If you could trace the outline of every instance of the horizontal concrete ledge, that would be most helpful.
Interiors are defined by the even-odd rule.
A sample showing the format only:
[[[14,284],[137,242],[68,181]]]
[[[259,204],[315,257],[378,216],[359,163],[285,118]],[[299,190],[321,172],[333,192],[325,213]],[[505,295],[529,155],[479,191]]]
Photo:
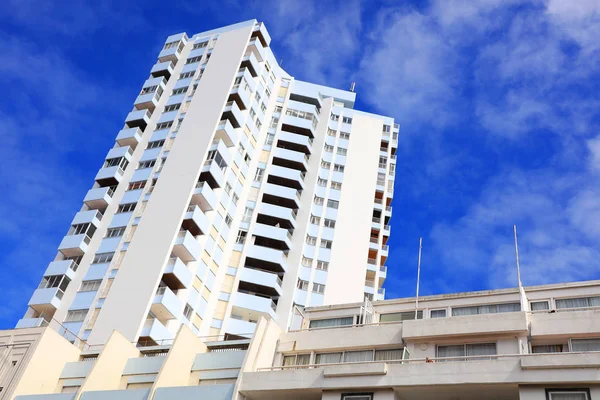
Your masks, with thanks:
[[[583,354],[579,353],[575,354],[567,354],[562,353],[558,354],[539,354],[535,356],[526,356],[521,358],[521,368],[525,370],[548,369],[583,368],[600,368],[600,353],[590,354]]]
[[[387,364],[383,363],[376,363],[372,364],[358,364],[338,365],[324,368],[324,378],[339,377],[357,376],[376,375],[385,375],[387,372]]]

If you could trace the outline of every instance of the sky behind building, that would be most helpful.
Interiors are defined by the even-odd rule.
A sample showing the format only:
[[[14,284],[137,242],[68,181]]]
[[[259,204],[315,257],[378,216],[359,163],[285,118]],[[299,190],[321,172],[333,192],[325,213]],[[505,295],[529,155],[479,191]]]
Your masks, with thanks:
[[[254,18],[265,23],[273,39],[273,49],[287,71],[299,79],[346,89],[356,80],[357,108],[395,117],[401,125],[386,297],[414,295],[418,238],[424,236],[423,267],[421,293],[428,294],[516,286],[511,224],[519,225],[522,277],[526,285],[599,278],[600,210],[599,199],[600,147],[598,102],[600,5],[597,1],[532,1],[298,2],[182,2],[166,7],[164,2],[129,3],[105,2],[90,5],[11,0],[0,12],[0,77],[5,94],[0,102],[0,144],[4,158],[0,170],[0,189],[4,195],[0,205],[0,265],[5,274],[0,290],[5,294],[0,309],[0,326],[14,326],[88,189],[166,37],[177,32],[197,32]]]

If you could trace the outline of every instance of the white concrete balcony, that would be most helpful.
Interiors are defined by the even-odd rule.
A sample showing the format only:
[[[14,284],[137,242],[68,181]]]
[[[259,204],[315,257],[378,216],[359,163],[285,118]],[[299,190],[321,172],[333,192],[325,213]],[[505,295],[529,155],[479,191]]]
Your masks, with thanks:
[[[158,344],[174,339],[175,335],[168,330],[158,319],[147,319],[144,324],[140,336],[141,338],[145,338],[155,342]]]
[[[95,178],[95,181],[104,186],[111,186],[118,185],[121,181],[123,177],[124,171],[120,166],[116,165],[111,167],[101,168],[98,172]]]
[[[520,334],[529,332],[525,312],[508,312],[502,313],[477,315],[459,316],[403,321],[403,338],[406,340],[416,340],[446,337],[473,336],[488,334]]]
[[[386,278],[387,274],[387,266],[384,265],[379,267],[380,275],[379,274],[380,280]]]
[[[65,275],[72,280],[76,270],[78,269],[78,264],[73,260],[57,260],[59,261],[54,261],[49,264],[43,275],[46,276],[61,275]]]
[[[382,227],[382,222],[381,218],[377,217],[372,217],[372,222],[371,227],[377,229],[381,229]]]
[[[280,296],[282,293],[282,279],[276,274],[260,270],[244,267],[241,272],[240,281],[253,286],[252,291],[263,293],[270,296]]]
[[[226,144],[222,141],[218,139],[214,139],[211,144],[209,150],[213,150],[217,151],[227,165],[231,165],[231,163],[233,159],[231,152],[228,148]]]
[[[266,239],[270,242],[274,242],[274,245],[281,249],[288,250],[291,248],[291,240],[292,234],[286,229],[280,228],[273,226],[262,224],[257,223],[252,235]]]
[[[233,101],[230,101],[226,103],[221,119],[222,120],[229,120],[234,128],[238,128],[242,125],[244,121],[244,117],[237,103]]]
[[[209,185],[204,182],[197,182],[196,186],[192,195],[191,203],[199,206],[203,212],[207,212],[216,209],[217,205],[217,200],[215,194]]]
[[[389,253],[389,246],[387,245],[382,245],[380,255],[384,257],[387,257]]]
[[[250,91],[253,92],[255,91],[257,86],[256,82],[253,77],[248,68],[242,67],[238,70],[237,78],[238,77],[243,77],[246,82],[249,86]]]
[[[193,236],[197,236],[203,234],[207,234],[211,225],[205,213],[201,210],[199,206],[195,205],[190,205],[188,207],[182,223],[182,228],[190,232]]]
[[[312,154],[312,149],[313,139],[307,136],[299,134],[283,131],[281,131],[278,136],[278,140],[282,142],[287,142],[287,148],[290,144],[296,146],[297,146],[297,150],[302,152],[306,154]]]
[[[258,38],[252,38],[249,43],[248,45],[248,49],[254,53],[260,61],[262,61],[266,60],[265,50],[262,43],[261,42]]]
[[[134,149],[135,149],[140,141],[142,136],[142,132],[140,128],[136,127],[137,128],[125,128],[120,131],[117,136],[116,141],[120,146],[129,146]]]
[[[268,315],[272,318],[275,318],[276,305],[274,301],[270,298],[256,296],[248,293],[236,292],[235,295],[233,307],[233,313],[240,315],[247,315],[256,319],[261,315]]]
[[[531,325],[531,336],[535,338],[552,337],[573,337],[583,332],[600,334],[600,308],[596,309],[591,309],[583,310],[571,309],[549,313],[548,311],[532,313],[529,318]]]
[[[253,32],[252,37],[256,37],[260,40],[264,47],[268,47],[270,43],[271,39],[271,38],[268,32],[263,23],[259,23],[255,25]]]
[[[274,202],[282,205],[289,208],[300,208],[300,192],[296,189],[278,185],[276,184],[266,183],[264,187],[264,192],[265,200],[270,202]],[[267,198],[268,195],[271,198]]]
[[[84,202],[88,208],[93,210],[100,209],[104,209],[111,203],[114,192],[112,187],[101,187],[95,188],[89,190],[84,198]]]
[[[383,205],[383,201],[384,200],[375,198],[374,201],[374,210],[383,211],[384,207]]]
[[[28,328],[32,328],[46,326],[48,325],[48,323],[44,318],[38,317],[36,318],[21,318],[17,323],[15,328],[17,329]]]
[[[286,131],[293,132],[299,134],[306,135],[312,138],[315,136],[316,128],[316,124],[311,120],[306,119],[290,115],[284,114],[282,117],[282,131]]]
[[[90,223],[97,227],[100,226],[101,221],[104,215],[98,210],[87,210],[85,211],[79,211],[72,220],[71,225]]]
[[[223,141],[227,147],[233,147],[237,143],[239,135],[238,134],[239,130],[233,127],[233,126],[229,120],[222,120],[217,127],[215,135],[215,139]]]
[[[391,232],[391,226],[389,225],[383,225],[383,228],[382,228],[384,235],[389,236]]]
[[[169,320],[177,318],[181,314],[183,309],[181,301],[171,289],[165,286],[162,286],[157,289],[151,308],[152,313],[156,316],[158,320],[164,324]]]
[[[192,273],[185,263],[180,259],[176,257],[171,257],[168,262],[163,274],[163,281],[170,287],[175,287],[179,289],[187,289],[191,287],[194,278]]]
[[[180,259],[185,262],[193,261],[197,261],[200,257],[201,251],[201,246],[195,238],[190,232],[184,230],[179,232],[175,240],[172,252],[172,254]]]
[[[57,310],[59,306],[64,293],[60,288],[56,287],[52,288],[46,288],[36,289],[28,303],[28,306],[35,310],[36,312],[41,313],[45,313],[50,315]]]
[[[254,77],[258,76],[258,72],[260,68],[260,64],[254,53],[251,52],[251,53],[243,57],[241,63],[241,67],[249,68],[248,69],[249,71],[253,77]]]
[[[305,173],[296,169],[288,168],[276,165],[272,165],[268,172],[269,174],[269,179],[273,180],[273,183],[281,184],[287,186],[292,187],[298,190],[304,190],[304,181]]]
[[[296,227],[296,213],[293,209],[263,202],[260,204],[258,213],[267,216],[271,219],[278,221],[283,226]]]
[[[176,63],[180,57],[181,53],[178,45],[167,49],[163,49],[159,54],[158,58],[159,62],[163,63],[164,62],[171,62]]]
[[[153,77],[157,78],[158,77],[163,77],[168,80],[173,73],[174,66],[174,62],[172,61],[166,61],[164,62],[160,62],[155,64],[152,68],[150,73]]]
[[[236,335],[251,338],[256,328],[256,323],[251,322],[238,319],[229,318],[227,322],[226,329],[225,329],[228,334]]]
[[[149,123],[152,113],[148,110],[134,110],[129,113],[126,118],[125,123],[128,128],[134,128],[139,127],[143,131]]]
[[[134,107],[139,110],[147,109],[153,111],[156,107],[160,98],[165,90],[166,80],[162,76],[157,78],[151,78],[146,81],[143,86],[142,94],[138,95],[138,96],[134,102]],[[155,87],[155,91],[144,93],[144,88],[152,88]]]
[[[385,288],[380,288],[377,290],[376,299],[377,300],[382,301],[380,300],[385,300]]]
[[[384,215],[387,217],[391,217],[392,213],[392,207],[390,206],[386,206],[388,207],[385,207]]]
[[[256,245],[251,245],[247,247],[246,254],[246,264],[256,268],[278,272],[285,272],[287,268],[287,257],[283,251],[262,246]]]
[[[229,99],[231,101],[235,101],[241,110],[246,110],[251,107],[251,94],[254,89],[255,84],[254,79],[250,73],[247,68],[243,68],[238,72],[237,77],[243,77],[242,82],[239,84],[234,85],[230,94]]]
[[[212,189],[224,187],[225,178],[224,177],[224,172],[217,163],[211,160],[207,160],[203,166],[200,178],[201,181],[205,181],[209,184]]]
[[[378,270],[377,259],[375,259],[369,258],[367,261],[367,270],[370,271],[375,272]]]
[[[379,250],[380,245],[379,244],[378,238],[370,238],[369,247],[370,250],[375,250],[375,251]]]
[[[308,156],[303,153],[291,150],[278,147],[273,148],[273,164],[294,169],[298,169],[305,172],[308,168]]]
[[[77,235],[68,235],[64,237],[59,246],[58,249],[65,257],[70,257],[84,255],[87,251],[91,238],[85,234],[79,234]]]

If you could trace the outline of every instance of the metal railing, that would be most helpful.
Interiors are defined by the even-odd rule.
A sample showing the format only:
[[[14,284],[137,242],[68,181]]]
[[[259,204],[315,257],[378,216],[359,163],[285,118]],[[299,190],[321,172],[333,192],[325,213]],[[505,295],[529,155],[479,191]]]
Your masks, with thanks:
[[[373,258],[368,258],[367,263],[373,265],[377,265],[377,259]]]
[[[374,287],[375,285],[375,281],[373,280],[365,280],[365,286],[370,287]]]

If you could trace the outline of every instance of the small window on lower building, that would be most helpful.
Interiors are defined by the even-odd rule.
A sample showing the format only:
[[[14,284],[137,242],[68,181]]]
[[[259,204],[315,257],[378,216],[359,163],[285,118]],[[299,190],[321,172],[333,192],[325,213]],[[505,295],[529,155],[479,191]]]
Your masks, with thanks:
[[[296,355],[292,355],[284,356],[283,362],[283,366],[287,366],[289,367],[294,366],[298,366],[309,365],[310,359],[310,354],[300,354]]]
[[[546,396],[548,400],[590,400],[590,394],[589,389],[546,389]]]
[[[600,338],[593,338],[589,339],[570,339],[571,351],[574,352],[600,351]]]
[[[537,302],[532,302],[530,303],[530,307],[531,311],[538,311],[545,310],[549,310],[549,302],[547,301],[535,301]]]
[[[445,309],[442,309],[438,310],[431,310],[430,313],[430,318],[442,318],[446,317],[446,311]]]
[[[558,353],[563,352],[563,345],[561,344],[557,344],[555,345],[532,345],[532,353]]]
[[[373,393],[351,393],[353,394],[343,393],[341,397],[342,400],[372,400],[373,398]]]

